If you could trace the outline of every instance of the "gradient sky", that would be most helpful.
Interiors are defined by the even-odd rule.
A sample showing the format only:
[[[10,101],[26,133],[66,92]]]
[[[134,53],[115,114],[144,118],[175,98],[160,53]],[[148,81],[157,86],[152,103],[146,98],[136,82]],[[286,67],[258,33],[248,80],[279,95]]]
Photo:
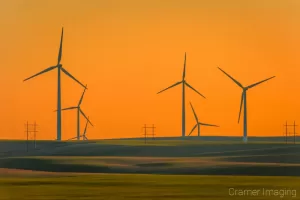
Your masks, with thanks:
[[[278,135],[283,135],[285,121],[300,123],[300,92],[300,0],[256,0],[250,1],[230,0],[226,1],[220,0],[109,0],[85,0],[44,1],[36,0],[11,0],[1,2],[0,12],[1,38],[0,56],[1,64],[0,82],[2,87],[0,101],[1,105],[0,138],[24,139],[26,135],[24,127],[26,121],[39,123],[37,139],[56,139],[56,112],[57,82],[57,71],[52,71],[26,82],[24,79],[48,67],[56,64],[62,25],[64,29],[64,38],[62,64],[67,70],[89,88],[82,103],[82,108],[95,126],[89,127],[87,135],[90,139],[99,138],[134,137],[142,136],[142,126],[146,123],[157,127],[157,136],[181,136],[181,87],[176,87],[158,95],[155,93],[181,79],[183,66],[184,52],[187,52],[187,65],[186,80],[208,99],[203,98],[187,88],[186,99],[186,133],[196,124],[188,102],[192,102],[200,120],[207,123],[219,124],[220,128],[202,127],[202,135],[242,135],[242,123],[237,123],[240,100],[242,90],[219,70],[218,66],[230,74],[244,85],[251,84],[274,75],[277,77],[248,91],[248,136]],[[62,107],[76,106],[83,90],[80,86],[65,75],[62,75]],[[63,111],[62,125],[62,138],[67,139],[76,136],[76,111]],[[82,117],[82,131],[85,122]]]

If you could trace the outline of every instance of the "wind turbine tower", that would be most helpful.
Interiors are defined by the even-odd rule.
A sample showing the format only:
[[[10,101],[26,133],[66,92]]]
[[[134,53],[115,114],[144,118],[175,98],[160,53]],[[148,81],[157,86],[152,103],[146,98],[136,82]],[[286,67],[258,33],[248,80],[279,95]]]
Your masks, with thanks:
[[[193,127],[189,135],[187,136],[190,136],[192,132],[193,132],[196,127],[198,128],[198,138],[200,135],[200,125],[207,126],[209,126],[220,127],[216,125],[203,123],[198,121],[198,118],[196,113],[191,103],[190,101],[190,103],[191,107],[196,121],[196,125]]]
[[[63,35],[63,28],[62,28],[60,44],[58,56],[58,60],[57,65],[53,66],[50,67],[30,77],[23,80],[24,81],[26,81],[37,76],[57,68],[58,72],[58,76],[57,93],[57,140],[60,141],[61,141],[61,100],[61,71],[74,80],[78,83],[85,88],[85,86],[74,77],[65,69],[63,68],[61,63],[60,63],[62,55],[62,51]]]
[[[239,82],[224,71],[220,68],[218,67],[219,69],[233,81],[241,88],[242,88],[242,91],[241,100],[239,113],[238,122],[239,123],[241,112],[243,104],[244,104],[244,121],[243,136],[243,140],[246,144],[247,142],[247,107],[247,90],[254,87],[275,77],[276,76],[273,76],[264,80],[258,82],[245,87]]]
[[[186,54],[185,52],[184,62],[184,66],[183,71],[182,80],[162,90],[157,93],[158,94],[166,90],[176,86],[180,84],[182,84],[182,137],[185,137],[185,86],[189,87],[191,89],[200,95],[204,98],[205,98],[204,96],[195,89],[189,84],[187,82],[185,79],[186,67]]]

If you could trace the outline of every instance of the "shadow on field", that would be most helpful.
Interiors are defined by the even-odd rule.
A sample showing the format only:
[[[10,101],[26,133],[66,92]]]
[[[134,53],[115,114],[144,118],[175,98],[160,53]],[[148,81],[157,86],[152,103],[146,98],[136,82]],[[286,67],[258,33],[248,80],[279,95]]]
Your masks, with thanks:
[[[171,163],[142,163],[140,164],[135,164],[135,166],[144,167],[169,167],[174,165]]]
[[[3,168],[21,169],[39,171],[60,172],[93,172],[93,173],[101,171],[102,172],[109,172],[109,167],[103,166],[91,166],[87,165],[65,164],[61,164],[51,160],[46,159],[28,158],[6,158],[8,159],[4,159],[0,160],[0,167]]]
[[[187,166],[179,167],[172,167],[173,164],[168,162],[160,163],[149,163],[137,164],[130,166],[123,167],[121,166],[116,167],[116,166],[95,165],[79,164],[65,164],[54,161],[49,159],[31,158],[6,158],[0,160],[0,168],[21,169],[38,171],[59,172],[70,172],[93,173],[128,173],[151,174],[172,174],[177,175],[181,174],[194,175],[238,175],[273,176],[300,176],[299,166],[270,166],[240,165],[208,166],[191,167]]]
[[[281,154],[275,155],[277,154],[269,155],[256,155],[246,156],[230,157],[226,157],[218,160],[223,160],[231,162],[242,162],[261,163],[269,163],[288,164],[299,164],[300,162],[300,155],[297,153],[292,153],[290,154]]]
[[[130,156],[141,157],[198,157],[231,156],[266,155],[274,155],[283,154],[294,153],[298,152],[300,155],[300,145],[292,146],[283,145],[265,144],[233,144],[229,145],[225,144],[217,144],[209,145],[209,144],[181,146],[155,146],[147,145],[143,146],[141,145],[137,146],[123,145],[114,145],[104,144],[90,143],[88,144],[77,144],[72,145],[64,146],[57,148],[48,149],[36,151],[28,153],[28,155],[37,156],[122,156],[126,157]],[[14,156],[18,156],[17,154]]]

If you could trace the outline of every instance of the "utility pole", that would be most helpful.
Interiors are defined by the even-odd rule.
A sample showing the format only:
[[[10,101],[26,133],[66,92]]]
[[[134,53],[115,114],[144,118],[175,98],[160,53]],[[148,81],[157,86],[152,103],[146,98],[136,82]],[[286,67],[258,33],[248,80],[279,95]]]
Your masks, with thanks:
[[[156,127],[155,127],[153,123],[152,126],[147,127],[147,126],[145,123],[143,128],[144,130],[145,144],[147,143],[147,138],[148,134],[147,133],[147,129],[151,128],[152,130],[152,134],[150,133],[152,136],[153,141],[154,139],[155,132],[154,134],[154,132]]]
[[[295,129],[295,125],[296,127],[295,122],[294,120],[294,126],[293,124],[294,128],[294,145],[295,143],[295,134],[296,136]]]
[[[27,149],[26,147],[28,153],[28,143],[29,129],[29,125],[27,120],[26,129],[27,139],[26,143]]]
[[[36,129],[36,125],[37,127],[36,122],[34,122],[34,131],[33,129],[34,135],[34,149],[36,149],[36,131],[37,133]]]
[[[287,124],[287,120],[285,125],[284,125],[286,130],[286,134],[285,132],[286,138],[286,145],[288,142],[288,134],[290,135],[292,133],[288,133],[288,127],[289,126],[293,126],[294,130],[293,129],[294,139],[294,145],[296,142],[296,126],[298,125],[295,124],[295,120],[293,125],[289,125]]]
[[[154,141],[154,130],[155,128],[153,123],[152,128],[152,138]]]
[[[294,128],[294,144],[296,144],[296,127],[298,125],[296,125],[294,120],[294,126],[293,124]]]
[[[286,120],[286,145],[287,143],[287,139],[288,135],[287,137],[288,131],[288,125]]]
[[[147,131],[147,127],[145,123],[144,127],[144,131],[145,139],[145,145],[146,143]]]
[[[36,149],[36,132],[38,132],[36,126],[37,128],[37,125],[35,121],[34,124],[29,124],[27,120],[27,123],[25,124],[26,132],[25,130],[26,134],[26,138],[27,136],[26,143],[26,149],[28,153],[29,149],[29,134],[33,132],[34,134],[34,149]],[[32,131],[32,127],[33,125],[33,129]],[[28,127],[30,126],[31,128]]]
[[[284,125],[285,127],[285,131],[286,129],[285,134],[285,139],[286,145],[288,142],[288,133],[289,135],[288,130],[288,126],[292,126],[290,125],[288,125],[286,120],[286,124]]]

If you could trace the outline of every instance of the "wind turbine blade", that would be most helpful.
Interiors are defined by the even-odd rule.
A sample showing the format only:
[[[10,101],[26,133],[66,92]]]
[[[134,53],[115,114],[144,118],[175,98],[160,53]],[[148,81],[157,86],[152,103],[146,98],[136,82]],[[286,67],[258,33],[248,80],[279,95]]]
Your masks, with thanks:
[[[253,84],[247,87],[248,89],[258,85],[269,80],[273,78],[275,78],[275,76],[273,76],[271,77],[266,79]]]
[[[186,68],[186,53],[185,51],[184,64],[183,75],[182,80],[186,79],[185,78]]]
[[[241,112],[244,98],[244,92],[243,90],[241,100],[239,113],[238,122],[239,123]]]
[[[81,105],[85,92],[87,88],[87,85],[86,85],[83,92],[79,102],[78,105],[79,107]]]
[[[52,70],[58,67],[56,66],[52,66],[48,68],[30,77],[23,80],[24,81],[26,81],[32,78],[44,73]]]
[[[200,125],[207,126],[219,127],[220,126],[216,125],[204,123],[199,122]]]
[[[191,101],[190,103],[191,107],[196,121],[197,124],[198,122],[198,118],[193,107]]]
[[[86,116],[82,110],[80,109],[81,114],[85,117],[88,122],[93,126],[93,125],[90,121],[88,117],[86,117]]]
[[[198,125],[197,123],[193,128],[188,136],[192,135],[191,134],[195,129]]]
[[[69,110],[79,108],[77,107],[67,107],[69,108],[60,109],[63,110]],[[57,110],[53,111],[56,112],[57,112]]]
[[[84,131],[83,136],[85,136],[88,124],[88,120],[87,120]],[[88,118],[89,120],[89,117]]]
[[[67,107],[69,108],[60,109],[63,110],[69,110],[79,108],[77,107]]]
[[[184,83],[193,90],[204,98],[207,98],[199,92],[186,82]]]
[[[59,65],[61,60],[62,54],[62,50],[63,36],[63,26],[62,29],[61,36],[60,45],[58,57],[58,65]]]
[[[179,82],[178,82],[162,90],[157,93],[158,94],[166,90],[176,86],[177,85],[181,84],[183,82],[181,81]]]
[[[70,140],[75,139],[78,137],[73,137],[75,138],[71,138],[66,141]]]
[[[243,88],[242,84],[240,83],[228,74],[220,68],[218,67],[221,71],[231,79],[239,86],[242,88]]]
[[[74,77],[67,71],[62,67],[61,66],[61,70],[67,75],[78,83],[85,88],[87,87],[85,86]]]

